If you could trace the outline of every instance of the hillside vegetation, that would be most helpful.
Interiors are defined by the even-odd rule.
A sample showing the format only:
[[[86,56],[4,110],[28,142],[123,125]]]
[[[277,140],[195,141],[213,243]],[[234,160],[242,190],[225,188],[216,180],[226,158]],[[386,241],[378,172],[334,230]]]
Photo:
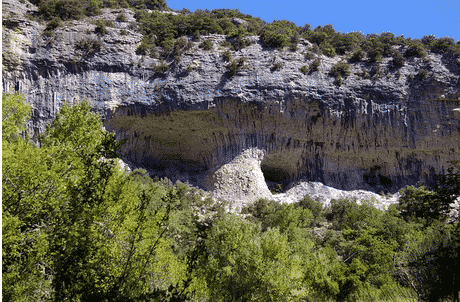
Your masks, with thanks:
[[[297,26],[292,22],[285,20],[275,21],[270,23],[235,10],[226,9],[204,10],[198,10],[193,13],[185,9],[175,12],[168,8],[165,0],[135,0],[131,1],[99,0],[32,0],[31,2],[39,7],[38,15],[29,16],[47,24],[47,33],[51,35],[53,30],[67,21],[100,15],[104,7],[114,9],[127,8],[134,12],[136,22],[131,23],[131,28],[145,35],[137,51],[154,56],[158,55],[157,47],[161,47],[161,57],[178,59],[187,48],[187,45],[181,37],[192,36],[196,39],[200,39],[201,35],[216,34],[226,35],[229,41],[225,46],[239,49],[249,45],[250,41],[244,38],[251,35],[259,35],[263,44],[267,47],[282,48],[287,47],[292,51],[296,51],[301,38],[306,39],[314,44],[312,52],[332,57],[346,54],[351,63],[366,60],[376,63],[380,62],[384,57],[392,57],[394,66],[401,67],[405,65],[405,58],[414,56],[424,58],[427,51],[450,54],[460,57],[460,45],[455,43],[453,38],[446,37],[438,38],[432,35],[424,36],[420,39],[413,39],[402,36],[397,37],[389,32],[363,35],[359,32],[342,33],[336,32],[332,25],[318,26],[312,30],[308,23],[303,26]],[[105,27],[114,25],[109,22],[98,22],[96,32],[102,35],[106,34]],[[405,52],[401,53],[391,46],[406,46]],[[116,21],[126,22],[126,16],[121,12]],[[245,22],[235,25],[231,18],[238,18]],[[175,14],[168,14],[159,11],[169,11]]]
[[[393,205],[386,211],[377,210],[370,201],[360,204],[350,200],[333,200],[328,208],[307,196],[297,203],[281,205],[273,201],[260,199],[239,213],[230,214],[224,211],[225,201],[215,202],[180,182],[173,184],[167,179],[151,179],[144,170],[135,170],[127,176],[111,159],[119,156],[120,144],[116,142],[115,135],[104,130],[99,116],[91,112],[89,103],[65,104],[39,140],[40,148],[30,141],[25,131],[31,112],[22,95],[4,93],[2,109],[2,175],[2,300],[7,301],[458,301],[460,292],[460,226],[458,217],[449,217],[449,206],[460,194],[460,164],[454,161],[446,176],[438,176],[433,189],[409,187],[403,190],[399,205]]]

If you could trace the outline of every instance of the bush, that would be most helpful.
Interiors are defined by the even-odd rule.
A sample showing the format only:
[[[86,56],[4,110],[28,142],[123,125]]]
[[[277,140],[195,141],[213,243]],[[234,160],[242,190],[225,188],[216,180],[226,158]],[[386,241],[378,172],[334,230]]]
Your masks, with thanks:
[[[346,77],[350,75],[350,66],[345,62],[339,62],[331,68],[330,74],[335,76],[336,78],[339,77],[343,76]]]
[[[38,14],[42,16],[45,20],[49,20],[55,17],[59,18],[63,20],[71,20],[80,19],[85,16],[85,7],[83,1],[59,0],[46,0],[38,2],[39,11],[38,9]]]
[[[180,62],[183,52],[189,49],[190,49],[193,44],[192,42],[187,41],[187,38],[183,37],[180,38],[175,40],[173,48],[175,49],[173,51],[174,61],[176,64]]]
[[[227,50],[226,51],[222,53],[222,55],[226,62],[227,60],[227,62],[231,61],[232,57],[230,52],[231,51]]]
[[[376,76],[374,75],[380,76],[382,75],[382,71],[380,67],[380,64],[378,63],[376,64],[375,65],[372,71],[372,76]]]
[[[333,224],[332,228],[342,230],[348,228],[355,230],[359,230],[369,226],[371,226],[377,222],[375,219],[382,212],[374,207],[371,202],[362,199],[361,205],[357,204],[356,200],[342,199],[337,200],[333,199],[327,209],[325,216]]]
[[[313,44],[309,49],[312,53],[314,53],[318,55],[321,55],[322,51],[321,53],[321,50],[317,44]]]
[[[199,44],[199,47],[205,50],[211,50],[213,47],[213,42],[211,40],[207,39],[208,40],[205,40]]]
[[[232,43],[226,40],[220,44],[220,46],[225,47],[232,47]]]
[[[331,43],[335,48],[337,53],[341,55],[343,55],[356,49],[357,49],[364,39],[364,36],[360,33],[354,32],[350,32],[352,33],[345,34],[341,34],[337,33],[333,35]]]
[[[116,18],[116,21],[121,22],[126,22],[127,20],[127,19],[126,15],[122,12],[118,14]]]
[[[310,67],[309,69],[314,71],[318,71],[319,65],[320,67],[321,62],[320,58],[316,58],[311,64],[310,62]]]
[[[392,63],[395,68],[400,68],[404,66],[405,64],[405,60],[403,56],[399,51],[395,50],[393,53],[393,58]]]
[[[355,51],[352,55],[350,59],[350,62],[354,63],[358,62],[363,61],[364,58],[366,54],[363,50],[359,48],[359,49]]]
[[[241,27],[235,27],[226,35],[231,38],[233,37],[237,37],[242,38],[249,35],[249,33],[245,28],[240,26]]]
[[[90,38],[85,38],[76,42],[76,48],[79,49],[80,49],[88,53],[93,53],[91,52],[99,51],[101,47],[101,42],[98,40]]]
[[[381,62],[381,61],[383,57],[383,49],[381,48],[375,48],[377,49],[372,49],[368,51],[368,55],[370,63],[371,62]]]
[[[217,21],[217,22],[224,32],[225,35],[230,36],[230,33],[232,33],[236,30],[236,26],[231,22],[229,18],[222,18]]]
[[[335,32],[332,25],[328,24],[324,26],[317,26],[308,38],[312,43],[317,43],[315,44],[320,45],[327,42],[328,44],[333,40]]]
[[[276,21],[271,24],[267,25],[262,28],[261,35],[261,39],[264,45],[268,47],[282,48],[288,45],[290,40],[295,34],[297,31],[297,26],[292,22],[282,20],[284,21]]]
[[[290,42],[290,50],[292,51],[296,51],[298,48],[298,46],[297,46],[300,41],[300,36],[297,32],[291,37]]]
[[[275,71],[280,70],[282,69],[284,65],[280,62],[276,62],[271,68],[271,71]]]
[[[324,212],[324,208],[322,203],[318,197],[316,200],[312,199],[309,195],[305,195],[304,198],[297,203],[295,203],[295,205],[303,208],[306,209],[310,210],[313,215],[314,223],[317,224],[325,220]]]
[[[334,47],[328,42],[324,42],[319,45],[321,46],[319,46],[323,54],[324,54],[329,57],[335,57],[336,55],[336,53]]]
[[[97,34],[104,35],[108,33],[106,26],[113,26],[113,22],[109,20],[97,20],[93,23],[96,25],[95,31]]]
[[[304,74],[307,74],[309,70],[308,66],[306,65],[302,66],[299,70]]]
[[[245,56],[240,58],[237,60],[239,61],[231,60],[227,66],[228,69],[231,77],[237,74],[240,69],[244,68],[244,63],[246,60]]]
[[[153,70],[157,73],[165,73],[169,68],[168,64],[163,60],[161,60],[159,65],[154,63],[152,65]]]
[[[454,39],[450,38],[441,38],[433,41],[431,45],[431,50],[432,52],[441,54],[450,52],[451,53],[458,51],[459,46],[455,44]]]
[[[338,87],[339,85],[339,88],[342,84],[342,78],[340,75],[336,77],[336,83]]]
[[[251,45],[252,44],[251,40],[247,39],[248,38],[243,38],[239,36],[238,36],[233,43],[233,49],[236,51],[240,50],[246,47]]]
[[[162,54],[163,58],[167,58],[171,56],[172,55],[174,51],[175,41],[173,38],[168,38],[170,39],[163,40],[161,43],[162,50]]]
[[[312,53],[308,52],[304,52],[302,53],[304,56],[305,60],[310,60],[314,58],[314,55]]]
[[[405,57],[417,56],[422,58],[426,56],[425,50],[423,45],[422,42],[418,41],[414,40],[416,41],[411,41],[408,48],[405,53]]]
[[[199,41],[201,38],[201,34],[199,30],[196,30],[194,33],[194,41]]]
[[[47,25],[45,29],[46,32],[50,32],[54,30],[62,24],[62,20],[58,17],[53,17]]]
[[[383,52],[383,56],[386,57],[392,57],[394,49],[393,51],[393,48],[390,46],[392,45],[385,44],[384,47]]]
[[[394,45],[397,43],[396,40],[395,36],[393,33],[389,32],[385,32],[380,35],[379,38],[382,43],[387,46]]]
[[[427,74],[427,70],[423,69],[421,69],[417,75],[420,81],[421,80],[422,80],[426,78],[428,73]]]
[[[127,35],[127,33],[125,29],[123,29],[120,31],[120,35]]]
[[[150,49],[150,45],[148,44],[146,43],[148,42],[142,41],[139,46],[138,46],[136,50],[136,54],[145,55],[147,54],[149,49]]]
[[[426,47],[430,49],[433,43],[436,39],[434,35],[430,35],[428,36],[424,35],[421,39],[421,41]]]

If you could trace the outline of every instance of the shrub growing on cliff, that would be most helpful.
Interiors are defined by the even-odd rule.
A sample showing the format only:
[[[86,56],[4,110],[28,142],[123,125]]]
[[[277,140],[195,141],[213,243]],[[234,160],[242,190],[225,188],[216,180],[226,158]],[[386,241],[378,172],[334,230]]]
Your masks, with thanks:
[[[231,38],[235,38],[237,37],[242,38],[249,35],[249,32],[242,26],[238,26],[240,27],[235,27],[230,31],[228,32],[227,36]]]
[[[315,56],[314,57],[313,53],[306,51],[308,52],[302,52],[302,53],[304,56],[305,60],[310,60],[314,58]]]
[[[421,39],[420,41],[429,49],[430,49],[432,44],[436,39],[436,37],[435,36],[430,34],[431,35],[424,35]]]
[[[318,69],[321,63],[321,59],[320,58],[316,58],[313,62],[310,63],[309,69],[313,71],[318,71]]]
[[[127,20],[127,19],[126,15],[122,12],[118,14],[116,18],[116,21],[121,22],[126,22]]]
[[[423,69],[420,69],[417,75],[419,79],[420,80],[424,80],[427,76],[428,73],[427,70]]]
[[[85,38],[76,42],[76,48],[84,51],[87,53],[92,53],[96,51],[99,51],[102,45],[100,41],[95,39],[89,38]]]
[[[232,58],[231,54],[229,50],[227,50],[223,52],[222,55],[225,60],[225,61],[230,62]]]
[[[103,19],[94,21],[95,26],[96,24],[95,32],[98,34],[102,35],[106,35],[108,32],[107,28],[105,27],[110,27],[114,26],[113,21],[109,20],[101,20]]]
[[[211,50],[213,47],[213,42],[211,40],[207,39],[205,40],[199,44],[199,47],[205,50]]]
[[[251,45],[253,43],[247,38],[243,38],[240,36],[238,36],[234,41],[232,44],[234,50],[237,51],[238,51],[246,47]]]
[[[282,48],[288,45],[290,40],[295,34],[297,31],[297,26],[292,22],[282,20],[284,21],[276,21],[271,24],[266,25],[262,28],[261,35],[261,39],[264,45],[271,47]]]
[[[276,64],[275,62],[271,68],[271,71],[275,71],[280,70],[282,69],[284,65],[280,62],[276,62]]]
[[[370,49],[367,54],[368,54],[369,60],[369,62],[381,62],[383,57],[383,48],[376,48],[374,49]]]
[[[322,53],[329,57],[335,57],[336,55],[335,49],[334,48],[329,42],[325,41],[319,45],[319,49],[320,48]]]
[[[400,68],[404,66],[405,64],[405,60],[403,56],[398,50],[394,50],[392,56],[393,57],[392,64],[395,68]]]
[[[150,49],[151,45],[149,45],[146,41],[142,41],[139,46],[138,46],[136,50],[136,54],[140,54],[143,55],[147,54],[149,49]]]
[[[363,61],[364,58],[366,54],[361,48],[359,48],[353,53],[350,59],[350,62],[354,63],[358,62]]]
[[[333,66],[330,72],[331,74],[335,76],[339,75],[347,77],[350,73],[350,66],[345,62],[339,62]]]
[[[423,45],[422,42],[421,42],[417,40],[412,40],[414,41],[411,41],[405,53],[405,57],[409,57],[416,56],[422,58],[426,56],[426,53]]]
[[[245,67],[244,64],[245,60],[246,62],[246,58],[244,57],[242,57],[237,60],[239,61],[233,60],[232,60],[228,63],[227,67],[231,77],[237,74],[239,70],[243,69]]]
[[[42,1],[37,1],[36,5],[39,7],[38,14],[44,18],[45,20],[49,20],[55,17],[57,17],[63,20],[81,19],[86,15],[85,10],[86,10],[85,3],[82,1],[56,0],[46,0]]]
[[[53,17],[47,24],[45,31],[52,31],[54,30],[62,24],[62,20],[58,17]]]
[[[169,68],[168,64],[162,59],[161,59],[159,64],[157,64],[153,63],[151,67],[156,73],[160,73],[161,74],[167,72]]]
[[[319,45],[326,42],[330,43],[330,41],[332,41],[335,31],[332,25],[330,24],[326,24],[328,25],[322,26],[320,25],[315,28],[312,33],[308,36],[308,40],[313,43]]]
[[[446,53],[450,53],[460,55],[460,46],[455,43],[453,38],[440,38],[433,41],[432,40],[431,47],[430,47],[432,52],[441,54]]]
[[[307,74],[309,70],[309,67],[306,65],[305,65],[300,68],[299,69],[303,74]]]
[[[220,18],[217,22],[227,36],[230,36],[230,33],[234,33],[236,29],[236,26],[231,22],[229,18]]]
[[[335,48],[337,53],[341,55],[343,55],[354,50],[358,48],[361,43],[364,39],[364,36],[360,33],[354,32],[353,32],[346,34],[336,33],[332,36],[332,40],[331,43]]]
[[[296,51],[298,48],[297,44],[298,45],[300,41],[300,36],[296,31],[295,33],[290,39],[290,43],[289,47],[290,51]]]

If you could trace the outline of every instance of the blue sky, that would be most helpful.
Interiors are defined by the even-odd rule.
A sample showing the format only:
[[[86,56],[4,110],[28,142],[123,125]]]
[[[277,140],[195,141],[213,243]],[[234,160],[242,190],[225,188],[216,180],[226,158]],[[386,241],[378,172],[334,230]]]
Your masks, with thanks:
[[[239,9],[242,13],[257,17],[267,22],[272,22],[276,20],[289,20],[300,26],[310,24],[312,29],[319,25],[332,24],[336,31],[345,33],[353,31],[363,32],[363,34],[372,33],[380,34],[388,31],[398,36],[409,37],[419,39],[424,35],[434,34],[437,38],[444,37],[452,37],[456,42],[460,40],[460,0],[443,0],[433,1],[419,0],[415,1],[409,0],[366,1],[360,0],[339,1],[333,0],[326,1],[322,0],[317,1],[301,0],[269,0],[265,1],[259,0],[254,1],[230,0],[166,0],[167,6],[175,10],[187,9],[193,12],[198,9],[209,10],[224,8],[231,9]]]

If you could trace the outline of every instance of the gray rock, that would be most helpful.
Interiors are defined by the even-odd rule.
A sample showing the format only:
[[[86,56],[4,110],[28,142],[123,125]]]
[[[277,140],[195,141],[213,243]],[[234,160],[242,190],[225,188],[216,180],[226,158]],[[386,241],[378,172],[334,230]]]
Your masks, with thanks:
[[[454,150],[439,157],[435,155],[422,161],[410,158],[396,158],[395,163],[382,166],[382,174],[390,176],[392,184],[388,190],[394,192],[405,185],[429,181],[433,173],[444,173],[448,167],[447,161],[457,158],[458,139],[455,143],[460,123],[458,103],[460,99],[460,74],[459,59],[449,55],[428,53],[426,59],[406,58],[406,65],[397,70],[392,68],[391,58],[384,58],[380,64],[383,76],[361,78],[358,73],[364,72],[372,73],[373,63],[350,63],[351,74],[338,86],[334,77],[329,74],[333,66],[342,60],[347,60],[346,56],[327,57],[314,55],[322,60],[318,70],[305,75],[298,69],[311,63],[302,53],[310,50],[311,42],[301,39],[297,51],[271,49],[262,45],[259,36],[248,37],[254,44],[237,51],[230,50],[233,59],[246,58],[243,68],[233,77],[229,77],[228,66],[222,55],[225,49],[218,46],[227,39],[221,35],[201,36],[214,42],[214,49],[205,52],[197,46],[201,41],[193,41],[193,46],[178,63],[168,62],[169,70],[163,74],[155,73],[152,64],[158,64],[159,60],[135,53],[144,36],[132,29],[135,22],[133,12],[126,9],[104,9],[102,15],[69,22],[58,28],[52,37],[43,36],[45,25],[28,19],[25,14],[37,11],[37,7],[27,2],[23,3],[16,0],[3,0],[3,66],[3,92],[14,91],[24,94],[32,109],[32,117],[28,129],[34,139],[54,118],[65,99],[73,103],[87,98],[106,123],[114,115],[156,113],[174,108],[185,110],[203,110],[216,108],[231,99],[244,104],[252,103],[290,119],[293,127],[298,127],[296,121],[305,120],[306,112],[295,108],[297,99],[306,104],[315,104],[328,116],[337,118],[336,122],[344,136],[350,133],[356,116],[363,115],[368,117],[371,125],[387,125],[394,137],[404,137],[404,148],[420,152],[429,147],[424,142],[428,135],[438,135],[442,142],[450,142],[439,147]],[[196,155],[196,159],[204,161],[208,170],[192,174],[174,162],[163,173],[207,189],[203,184],[206,177],[231,161],[249,147],[265,150],[267,158],[276,152],[295,155],[298,159],[295,178],[321,182],[328,186],[346,190],[365,189],[379,192],[382,188],[378,181],[379,174],[371,175],[366,182],[363,177],[369,172],[342,161],[333,162],[330,156],[321,152],[324,144],[333,144],[340,150],[348,148],[351,154],[360,148],[358,144],[340,146],[338,139],[309,141],[307,133],[300,141],[284,134],[283,124],[274,130],[264,129],[253,132],[236,124],[232,127],[233,135],[213,137],[220,140],[212,153]],[[153,152],[146,141],[113,128],[119,138],[128,138],[127,160],[140,166],[147,161],[162,161],[149,156]],[[93,32],[96,26],[89,21],[99,19],[114,20],[121,11],[128,17],[126,22],[114,22],[114,27],[108,27],[107,35],[99,36]],[[101,42],[100,50],[89,53],[77,48],[76,44],[83,39],[92,39]],[[419,69],[428,70],[428,78],[417,80]],[[284,67],[276,71],[271,70],[276,61]],[[379,135],[376,131],[375,137],[358,138],[367,141],[377,140]],[[443,95],[449,102],[434,102]],[[405,47],[395,47],[404,54]],[[313,132],[326,131],[314,127]],[[400,79],[394,75],[398,71],[401,75]],[[195,153],[190,150],[180,155]]]
[[[213,194],[215,199],[222,198],[232,202],[228,207],[232,210],[240,210],[243,206],[253,202],[261,198],[271,198],[272,196],[265,181],[260,165],[264,155],[264,151],[256,148],[252,148],[244,151],[229,163],[222,166],[210,177],[209,182],[213,184]]]

